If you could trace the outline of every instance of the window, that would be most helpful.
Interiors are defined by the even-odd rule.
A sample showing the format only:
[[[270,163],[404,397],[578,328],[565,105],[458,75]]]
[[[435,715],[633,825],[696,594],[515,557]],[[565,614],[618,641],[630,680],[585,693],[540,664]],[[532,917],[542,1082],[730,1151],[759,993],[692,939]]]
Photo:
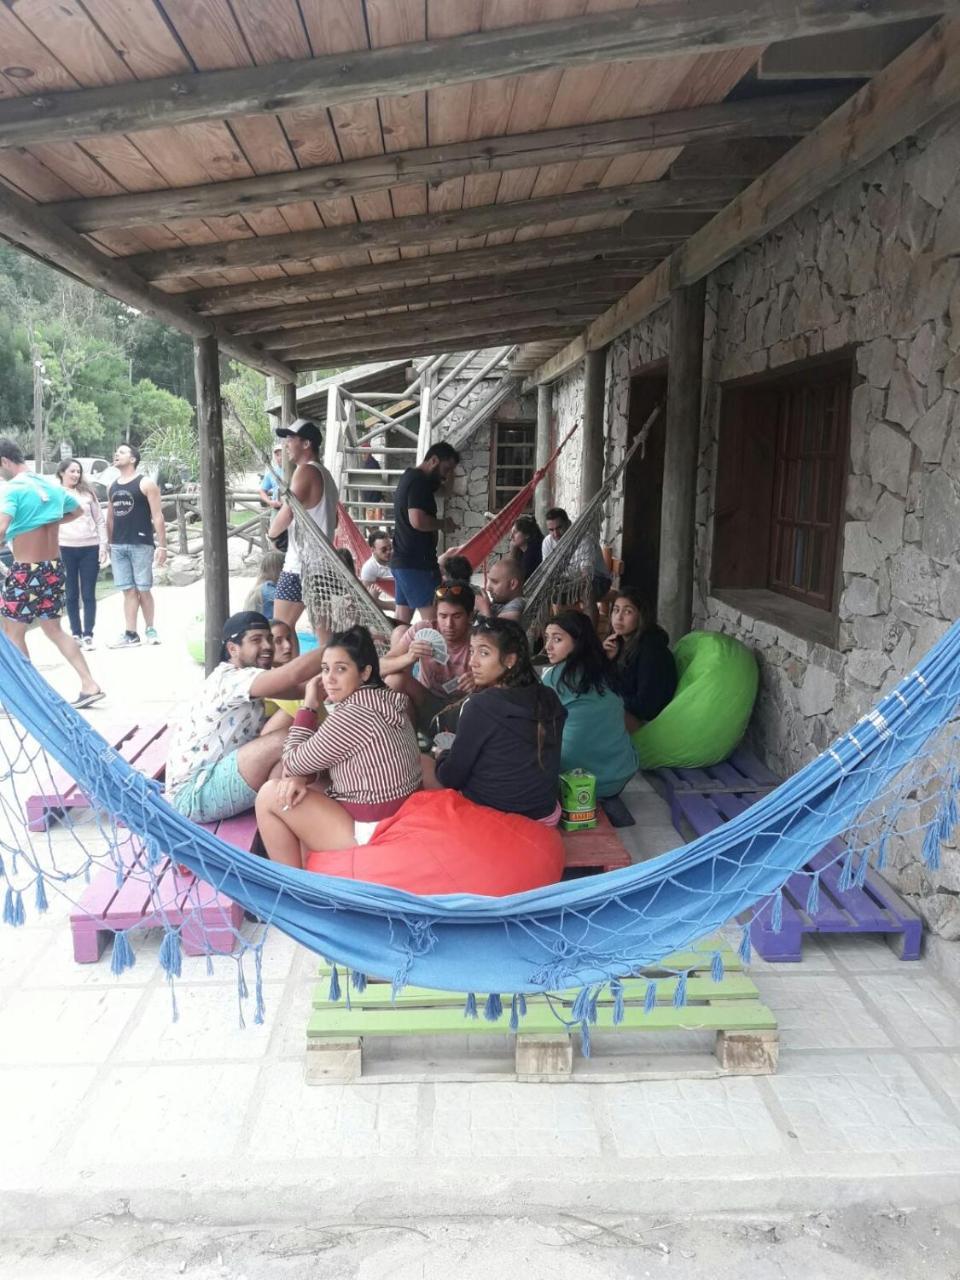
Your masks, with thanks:
[[[808,368],[785,377],[724,391],[717,482],[717,503],[713,567],[713,587],[766,588],[821,610],[832,611],[847,468],[848,432],[851,373],[849,362]]]
[[[531,478],[535,468],[535,446],[536,423],[532,421],[515,422],[496,422],[495,427],[494,458],[494,473],[492,478],[491,509],[495,512],[499,511]]]

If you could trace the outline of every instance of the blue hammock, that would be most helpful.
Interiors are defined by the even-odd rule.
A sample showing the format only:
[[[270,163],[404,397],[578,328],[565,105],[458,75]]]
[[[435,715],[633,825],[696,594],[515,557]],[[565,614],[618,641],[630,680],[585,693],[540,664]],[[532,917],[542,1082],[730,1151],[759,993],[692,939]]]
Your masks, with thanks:
[[[366,974],[448,990],[492,993],[487,1012],[499,1012],[499,993],[526,993],[580,987],[589,1006],[591,988],[658,962],[773,896],[775,929],[779,887],[831,838],[854,829],[873,833],[860,849],[851,848],[844,871],[848,884],[864,874],[869,856],[883,853],[903,802],[889,788],[900,771],[923,756],[924,743],[955,716],[960,696],[960,624],[955,624],[915,669],[846,734],[800,772],[728,824],[668,854],[629,868],[504,898],[453,895],[425,898],[394,889],[299,871],[241,852],[187,821],[164,801],[157,786],[132,769],[45,681],[8,641],[0,636],[0,687],[5,708],[39,744],[66,768],[98,806],[143,839],[150,866],[168,853],[233,899],[302,944],[353,971],[358,986]],[[924,819],[924,856],[936,867],[941,843],[956,822],[956,736],[952,736],[946,753],[931,754],[935,808]],[[46,884],[75,877],[7,844],[6,851],[26,861],[34,873],[38,903],[46,898]],[[14,924],[23,919],[22,883],[16,888],[0,861],[0,882],[7,881],[3,918]],[[179,937],[170,925],[160,956],[169,973],[179,973]],[[126,938],[119,933],[114,950],[114,969],[133,962]],[[27,767],[28,744],[19,742],[20,762],[8,760],[8,778]],[[744,927],[741,954],[749,955],[749,931]]]

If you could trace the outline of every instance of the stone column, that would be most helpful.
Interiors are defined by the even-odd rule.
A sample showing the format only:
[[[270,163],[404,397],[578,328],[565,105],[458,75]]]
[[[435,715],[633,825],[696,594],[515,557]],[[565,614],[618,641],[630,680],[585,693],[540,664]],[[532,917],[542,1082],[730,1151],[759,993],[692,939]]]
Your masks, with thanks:
[[[666,440],[663,474],[658,595],[658,617],[673,643],[690,629],[692,614],[694,567],[696,484],[700,429],[705,290],[704,280],[671,293],[670,342],[666,418]]]
[[[540,384],[537,389],[537,419],[535,453],[535,469],[541,469],[546,463],[552,450],[552,387],[547,384]],[[546,512],[552,504],[551,499],[553,488],[552,476],[547,474],[535,491],[534,510],[535,518],[542,531],[545,529]]]
[[[603,421],[604,417],[606,348],[588,352],[584,362],[584,389],[582,425],[581,482],[581,512],[599,489],[603,481],[604,453]],[[571,513],[571,518],[575,518],[578,513]]]

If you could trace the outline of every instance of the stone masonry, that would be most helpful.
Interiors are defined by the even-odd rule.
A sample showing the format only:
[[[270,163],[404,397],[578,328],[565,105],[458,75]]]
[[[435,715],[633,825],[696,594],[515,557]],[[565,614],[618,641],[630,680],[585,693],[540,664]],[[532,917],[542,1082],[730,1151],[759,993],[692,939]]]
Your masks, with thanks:
[[[916,662],[960,614],[960,258],[960,124],[954,119],[905,142],[719,269],[708,279],[702,428],[697,501],[697,560],[694,608],[697,624],[739,636],[755,651],[761,667],[761,691],[752,729],[754,743],[774,768],[792,773],[846,729]],[[831,647],[804,634],[803,625],[775,624],[718,600],[710,591],[714,485],[722,384],[775,370],[830,352],[854,355],[855,369],[836,644]],[[615,464],[626,442],[630,377],[670,351],[667,307],[612,344],[608,354],[606,410],[607,466]],[[902,841],[889,873],[920,908],[934,933],[960,940],[960,852],[945,848],[941,871],[929,874],[919,861],[917,839]],[[564,432],[582,410],[582,374],[578,369],[554,388],[556,431]],[[558,475],[557,501],[577,509],[579,470],[572,448]],[[616,544],[622,522],[622,503],[614,501],[607,515],[606,537]]]

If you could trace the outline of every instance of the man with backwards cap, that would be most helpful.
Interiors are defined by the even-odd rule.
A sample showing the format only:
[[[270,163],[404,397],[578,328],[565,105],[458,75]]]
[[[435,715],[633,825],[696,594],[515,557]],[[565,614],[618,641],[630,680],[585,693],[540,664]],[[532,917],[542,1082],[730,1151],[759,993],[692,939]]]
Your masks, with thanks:
[[[323,439],[320,429],[314,420],[299,418],[288,428],[278,429],[276,434],[285,440],[288,453],[295,465],[289,489],[331,544],[337,521],[338,490],[333,478],[320,461]],[[289,528],[289,539],[283,570],[278,578],[274,610],[274,620],[285,622],[293,629],[304,610],[301,576],[301,536],[295,522],[291,506],[285,500],[271,523],[267,536],[275,539]]]
[[[282,750],[289,719],[283,715],[283,728],[270,727],[263,699],[302,698],[305,683],[320,672],[323,651],[320,647],[273,670],[274,645],[270,622],[259,612],[245,611],[232,615],[223,626],[220,663],[208,677],[197,696],[174,712],[166,773],[166,798],[180,813],[196,822],[212,822],[253,809],[258,790],[269,777],[280,775]]]

